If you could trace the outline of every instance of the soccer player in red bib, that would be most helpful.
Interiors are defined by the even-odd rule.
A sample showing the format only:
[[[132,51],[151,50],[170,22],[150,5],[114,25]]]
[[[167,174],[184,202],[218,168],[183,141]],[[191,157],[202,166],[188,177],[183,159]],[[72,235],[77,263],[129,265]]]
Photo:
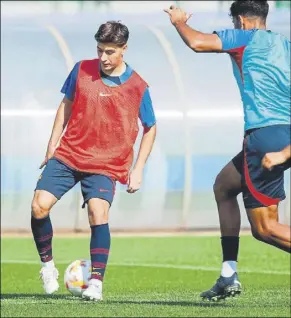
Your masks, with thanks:
[[[127,43],[129,36],[128,27],[118,22],[110,21],[101,25],[95,36],[97,43],[98,59],[84,60],[76,64],[65,82],[61,91],[65,95],[58,109],[54,124],[45,159],[41,166],[45,168],[37,183],[32,204],[31,227],[35,242],[40,258],[42,267],[40,272],[45,292],[52,295],[59,287],[58,280],[58,272],[55,266],[52,254],[52,244],[53,230],[49,214],[52,207],[62,196],[80,181],[84,201],[83,208],[87,204],[89,221],[91,229],[90,251],[92,267],[91,277],[88,287],[83,294],[83,298],[97,301],[102,299],[102,284],[110,250],[110,232],[108,224],[108,213],[113,200],[116,181],[128,185],[127,192],[134,193],[140,188],[145,164],[154,143],[156,132],[156,122],[149,91],[147,83],[124,61],[123,56],[127,48]],[[143,134],[137,159],[132,169],[134,151],[133,147],[139,132],[138,123],[139,118],[143,126]],[[65,133],[61,136],[66,127]]]

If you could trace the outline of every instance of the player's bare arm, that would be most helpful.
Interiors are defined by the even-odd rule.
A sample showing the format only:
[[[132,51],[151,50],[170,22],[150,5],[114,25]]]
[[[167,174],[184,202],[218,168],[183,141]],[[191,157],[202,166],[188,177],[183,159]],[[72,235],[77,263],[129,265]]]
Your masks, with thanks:
[[[219,37],[215,34],[208,34],[195,30],[188,25],[187,26],[187,22],[193,14],[188,14],[180,9],[175,7],[176,6],[171,6],[170,9],[163,10],[169,15],[171,22],[174,26],[186,45],[190,48],[196,52],[222,52],[222,43]]]
[[[267,153],[264,157],[262,161],[262,165],[267,169],[271,170],[274,166],[282,164],[291,158],[291,145],[289,145],[286,147],[278,152]]]
[[[145,166],[147,160],[150,154],[155,140],[156,134],[156,124],[149,128],[148,127],[144,127],[143,137],[142,138],[138,155],[135,165],[129,176],[127,193],[133,193],[137,191],[140,187],[142,182],[143,170]]]
[[[65,97],[64,97],[57,111],[50,139],[48,144],[46,153],[45,158],[40,167],[41,170],[46,164],[49,159],[52,158],[55,151],[60,138],[66,126],[71,115],[72,105],[72,101]]]

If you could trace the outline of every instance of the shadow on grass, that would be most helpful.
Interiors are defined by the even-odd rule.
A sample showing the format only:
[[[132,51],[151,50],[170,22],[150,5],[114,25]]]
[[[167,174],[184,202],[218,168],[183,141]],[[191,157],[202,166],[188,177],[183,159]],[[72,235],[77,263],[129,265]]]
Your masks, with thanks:
[[[150,305],[167,306],[198,307],[228,307],[232,305],[225,302],[226,301],[216,302],[212,302],[194,301],[196,300],[190,301],[183,301],[179,300],[175,301],[152,300],[134,300],[105,300],[100,303],[105,305],[108,304],[118,304],[122,305],[126,304],[141,305]],[[10,294],[1,294],[1,301],[10,300],[33,300],[37,302],[37,300],[50,302],[52,300],[71,301],[75,301],[87,305],[89,302],[81,299],[81,298],[70,295],[56,294],[52,295],[40,294],[8,293]]]
[[[161,301],[155,300],[157,301],[137,300],[119,300],[121,301],[116,300],[116,301],[109,300],[105,303],[112,304],[132,304],[153,305],[172,306],[193,307],[211,307],[215,306],[216,307],[227,307],[231,306],[231,305],[223,301],[219,302],[214,302],[194,301],[179,301],[181,300],[173,301]]]
[[[238,302],[238,298],[232,299],[222,300],[217,302],[213,302],[203,301],[197,298],[193,294],[193,301],[173,300],[155,300],[135,299],[132,297],[128,297],[128,299],[120,299],[119,300],[117,296],[116,299],[112,299],[112,296],[98,303],[98,305],[104,306],[117,305],[138,305],[161,306],[193,307],[214,308],[212,307],[221,308],[245,308],[246,304]],[[7,300],[7,304],[11,303],[15,304],[19,301],[30,303],[39,304],[55,304],[76,303],[80,305],[88,306],[90,304],[96,306],[97,302],[87,301],[69,294],[57,294],[49,295],[41,293],[37,294],[38,293],[25,294],[27,293],[6,293],[0,295],[1,305],[3,305]],[[278,308],[282,306],[282,304],[274,303],[268,303],[268,308]],[[250,308],[260,307],[264,304],[253,303],[249,303],[246,305]]]
[[[1,294],[1,300],[16,299],[14,300],[29,299],[43,299],[66,300],[75,300],[77,299],[78,301],[78,298],[70,295],[66,295],[60,294],[61,295],[55,294],[51,295],[45,294],[34,294],[14,293],[8,293],[6,294]]]

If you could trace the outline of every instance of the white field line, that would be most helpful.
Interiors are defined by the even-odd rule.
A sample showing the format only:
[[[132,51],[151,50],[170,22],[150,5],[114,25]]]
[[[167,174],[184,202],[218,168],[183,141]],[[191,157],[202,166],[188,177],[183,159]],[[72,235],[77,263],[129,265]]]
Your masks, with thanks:
[[[47,25],[46,27],[47,29],[52,35],[56,41],[64,57],[67,68],[68,71],[70,72],[74,66],[74,61],[72,55],[68,46],[64,38],[60,32],[55,26],[51,25]]]
[[[199,266],[185,265],[180,265],[162,264],[140,263],[133,263],[119,262],[113,263],[115,262],[111,262],[107,265],[111,266],[132,267],[141,267],[162,268],[166,268],[175,269],[186,270],[217,271],[221,270],[217,267]],[[290,275],[290,271],[263,270],[259,270],[245,269],[241,268],[243,269],[239,269],[239,273],[249,273],[260,274],[281,275]],[[37,265],[41,264],[37,261],[27,260],[8,260],[2,259],[0,264],[28,264]],[[70,264],[73,260],[63,260],[55,262],[58,264]]]

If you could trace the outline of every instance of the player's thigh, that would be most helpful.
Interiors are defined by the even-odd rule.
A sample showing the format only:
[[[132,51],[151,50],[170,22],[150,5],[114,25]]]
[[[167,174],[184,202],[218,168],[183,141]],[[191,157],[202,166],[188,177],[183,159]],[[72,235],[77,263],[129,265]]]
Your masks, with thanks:
[[[110,178],[106,176],[102,175],[97,175],[87,174],[81,181],[81,188],[83,196],[84,201],[83,208],[87,203],[88,207],[88,213],[89,221],[90,225],[95,225],[108,223],[108,213],[114,198],[115,190],[115,182]]]
[[[230,196],[236,196],[242,192],[242,182],[243,160],[243,153],[241,152],[235,156],[220,172],[217,176],[215,182],[214,186],[214,190],[218,196],[220,194],[226,194]]]
[[[81,189],[84,201],[83,207],[90,202],[91,199],[99,199],[107,202],[109,207],[110,207],[114,199],[116,182],[109,177],[104,175],[98,174],[84,174],[81,180]]]
[[[288,125],[278,125],[263,128],[253,131],[250,135],[246,136],[244,146],[244,168],[243,181],[245,185],[243,189],[243,198],[246,209],[253,209],[273,206],[277,206],[279,202],[285,199],[284,182],[284,172],[286,169],[285,164],[276,166],[270,171],[262,166],[262,160],[265,154],[269,152],[275,152],[280,150],[287,146],[290,142],[290,133],[286,126]]]
[[[38,180],[35,190],[35,196],[34,200],[41,205],[50,200],[55,202],[60,199],[67,192],[77,183],[76,172],[72,169],[63,163],[53,158],[48,161],[48,162]],[[51,198],[54,197],[54,200]]]

